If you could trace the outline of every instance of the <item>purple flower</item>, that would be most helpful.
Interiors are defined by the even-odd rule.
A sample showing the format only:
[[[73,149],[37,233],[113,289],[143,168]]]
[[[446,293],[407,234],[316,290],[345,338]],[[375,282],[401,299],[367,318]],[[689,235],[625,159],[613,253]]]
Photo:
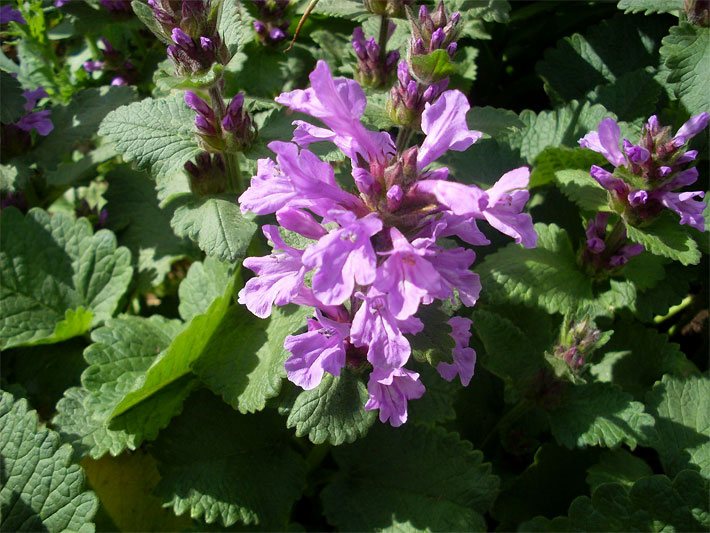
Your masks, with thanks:
[[[28,115],[23,116],[16,124],[21,130],[28,132],[34,129],[39,135],[44,136],[48,135],[54,128],[53,124],[50,118],[51,114],[51,110],[44,110],[26,114]]]
[[[472,320],[462,317],[454,317],[447,322],[452,329],[451,335],[455,342],[455,346],[452,351],[453,363],[440,362],[437,366],[437,370],[442,377],[447,381],[451,381],[458,375],[463,386],[467,386],[470,382],[474,374],[476,359],[476,353],[474,349],[469,347],[469,342],[471,335],[470,329],[472,324]]]
[[[10,22],[15,22],[19,24],[26,24],[25,20],[21,13],[16,9],[9,5],[0,6],[0,24],[6,24]]]
[[[34,90],[23,91],[23,95],[26,101],[24,107],[23,107],[25,111],[32,111],[36,106],[38,101],[49,96],[45,89],[41,86]]]
[[[279,234],[277,226],[264,226],[262,230],[265,236],[273,243],[274,251],[271,255],[264,257],[251,257],[244,260],[243,265],[253,271],[258,275],[249,280],[239,294],[239,303],[246,305],[249,310],[258,317],[263,318],[270,316],[273,304],[282,306],[292,302],[302,289],[306,270],[301,261],[302,251],[289,246],[283,241]]]
[[[340,323],[327,318],[320,312],[316,310],[316,319],[308,320],[308,330],[305,334],[288,336],[284,343],[284,348],[292,354],[285,362],[285,366],[288,379],[305,390],[310,390],[318,386],[325,372],[338,376],[346,361],[346,347],[349,330],[349,324]]]
[[[601,121],[598,127],[598,131],[589,132],[586,136],[579,140],[580,146],[600,153],[611,163],[615,166],[620,166],[624,164],[625,158],[619,147],[621,132],[617,123],[612,118],[606,118]]]
[[[398,427],[407,421],[407,404],[408,400],[421,398],[426,390],[424,386],[418,379],[420,374],[401,368],[396,369],[378,368],[371,372],[368,384],[369,399],[365,405],[365,410],[372,410],[379,409],[379,418],[382,423],[389,421],[393,427]]]
[[[376,257],[370,238],[382,229],[382,222],[374,213],[358,220],[352,212],[342,211],[331,211],[328,216],[339,224],[340,228],[320,238],[318,242],[308,247],[303,255],[303,264],[309,269],[316,269],[312,282],[313,292],[317,299],[327,305],[341,304],[351,296],[356,283],[364,286],[373,283],[375,279]]]
[[[440,275],[431,263],[425,258],[428,254],[426,247],[431,241],[421,239],[410,243],[398,229],[390,228],[390,234],[392,245],[391,251],[381,253],[388,257],[378,269],[376,278],[373,286],[383,293],[387,294],[387,303],[390,310],[397,319],[404,320],[414,315],[422,301],[429,303],[434,298],[447,298],[450,292],[445,285]]]
[[[366,297],[359,292],[359,298],[363,300],[353,319],[351,334],[351,341],[356,347],[368,347],[368,360],[375,368],[401,368],[407,361],[411,353],[411,347],[409,342],[404,336],[399,323],[392,314],[387,303],[385,294],[371,288]]]
[[[611,272],[624,265],[633,257],[641,253],[645,250],[642,245],[628,242],[626,231],[622,224],[620,231],[607,235],[607,227],[610,214],[602,211],[589,221],[586,231],[586,247],[582,252],[581,258],[583,263],[591,267],[593,274]]]
[[[366,39],[362,27],[356,27],[353,32],[352,41],[352,45],[358,60],[358,65],[356,70],[355,77],[361,84],[375,87],[384,85],[392,72],[394,67],[399,59],[399,52],[395,50],[388,52],[382,57],[380,46],[374,38]],[[396,27],[395,22],[389,21],[387,39],[391,37]]]

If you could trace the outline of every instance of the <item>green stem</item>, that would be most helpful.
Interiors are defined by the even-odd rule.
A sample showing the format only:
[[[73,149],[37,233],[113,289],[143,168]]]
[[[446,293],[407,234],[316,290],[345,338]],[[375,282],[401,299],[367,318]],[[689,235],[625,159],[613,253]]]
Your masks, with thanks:
[[[385,67],[387,50],[388,32],[388,19],[386,15],[381,15],[378,44],[380,49],[379,52],[379,57],[380,67],[383,73],[385,72]]]
[[[404,126],[399,129],[396,141],[396,149],[398,153],[402,153],[407,147],[411,139],[414,134],[414,130],[408,127]]]
[[[666,315],[654,317],[654,323],[659,324],[675,316],[683,311],[689,307],[693,304],[695,299],[693,295],[690,295],[685,298],[677,305],[670,308]]]
[[[518,419],[527,412],[528,412],[531,406],[527,401],[521,400],[502,417],[498,421],[481,443],[480,449],[483,449],[489,442],[493,435],[499,431],[503,427],[510,424]]]
[[[226,142],[227,146],[223,153],[227,170],[228,184],[228,188],[230,192],[237,193],[243,192],[244,188],[243,180],[238,159],[238,154],[229,147],[230,142]],[[209,90],[209,94],[212,108],[215,114],[217,128],[221,128],[221,123],[226,113],[226,108],[218,80]],[[224,132],[219,131],[223,135]]]

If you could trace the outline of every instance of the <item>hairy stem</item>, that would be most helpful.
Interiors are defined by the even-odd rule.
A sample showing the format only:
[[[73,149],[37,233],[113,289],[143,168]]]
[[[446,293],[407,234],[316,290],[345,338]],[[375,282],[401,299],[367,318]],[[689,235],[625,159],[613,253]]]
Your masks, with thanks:
[[[386,60],[387,51],[388,31],[389,21],[386,15],[381,15],[379,33],[378,43],[379,47],[379,59],[380,67],[383,73],[387,72],[385,66]]]
[[[228,191],[234,193],[239,193],[243,192],[244,188],[243,180],[238,159],[238,154],[228,147],[223,153],[227,170],[228,184]],[[219,84],[215,83],[209,90],[209,94],[211,102],[211,106],[215,114],[217,126],[221,128],[221,123],[226,113],[226,108]]]

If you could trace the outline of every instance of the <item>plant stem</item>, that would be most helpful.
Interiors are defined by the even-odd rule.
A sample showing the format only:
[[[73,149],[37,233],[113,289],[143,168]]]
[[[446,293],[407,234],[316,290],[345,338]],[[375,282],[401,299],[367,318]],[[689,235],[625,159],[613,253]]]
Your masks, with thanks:
[[[226,143],[228,146],[223,153],[227,170],[228,184],[228,191],[234,193],[240,193],[244,190],[242,177],[238,159],[238,154],[229,147],[229,143]],[[226,113],[226,108],[218,82],[208,89],[212,108],[215,114],[217,126],[221,128],[221,123]]]
[[[378,44],[379,46],[379,58],[380,68],[383,74],[387,72],[385,67],[387,51],[388,31],[389,22],[387,16],[381,15]]]
[[[396,149],[398,153],[402,153],[407,147],[414,133],[414,130],[406,126],[402,126],[399,130],[396,140]]]

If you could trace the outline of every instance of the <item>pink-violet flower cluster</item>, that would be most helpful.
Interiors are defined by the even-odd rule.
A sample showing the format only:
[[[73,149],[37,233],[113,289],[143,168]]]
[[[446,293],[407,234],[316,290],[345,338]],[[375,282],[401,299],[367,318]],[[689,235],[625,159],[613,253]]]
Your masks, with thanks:
[[[597,165],[591,167],[590,172],[593,178],[608,191],[615,209],[632,225],[652,220],[667,208],[680,216],[680,224],[687,225],[704,232],[704,191],[680,191],[698,180],[698,169],[687,166],[697,158],[697,150],[685,150],[690,139],[705,129],[710,121],[710,113],[704,112],[690,118],[672,137],[669,127],[662,127],[655,115],[649,118],[644,127],[638,144],[633,144],[627,139],[621,140],[620,127],[612,118],[601,120],[597,131],[590,132],[579,141],[580,146],[593,150],[601,154],[615,167],[613,173]]]
[[[368,130],[360,121],[366,106],[365,94],[357,82],[344,78],[333,78],[327,64],[320,60],[310,76],[311,87],[281,94],[276,102],[319,120],[323,125],[297,120],[293,142],[272,142],[269,146],[276,158],[259,160],[257,173],[239,199],[242,210],[262,215],[275,214],[278,225],[263,226],[263,232],[274,248],[269,256],[247,258],[243,265],[256,273],[239,293],[239,301],[260,317],[269,317],[273,307],[294,303],[315,308],[305,333],[288,336],[284,345],[291,354],[285,365],[289,380],[305,389],[315,389],[326,372],[337,376],[345,366],[369,373],[367,410],[379,410],[380,420],[398,426],[407,420],[407,401],[421,397],[426,391],[417,373],[406,367],[413,350],[408,337],[421,332],[425,324],[416,316],[421,307],[458,297],[464,306],[474,306],[481,288],[478,276],[470,270],[476,256],[472,249],[442,240],[453,236],[472,246],[490,243],[476,223],[482,220],[529,248],[537,242],[530,215],[522,212],[529,195],[526,189],[530,171],[524,167],[509,171],[489,190],[448,180],[448,168],[434,168],[431,164],[449,150],[464,151],[482,135],[467,128],[466,115],[470,107],[465,96],[457,91],[446,91],[424,108],[421,124],[425,137],[420,145],[398,152],[389,133]],[[456,316],[449,321],[455,346],[449,361],[439,363],[437,369],[443,378],[468,384],[474,374],[475,352],[469,346],[471,320]],[[351,160],[353,187],[345,189],[336,180],[334,169],[307,148],[312,142],[332,142]]]

